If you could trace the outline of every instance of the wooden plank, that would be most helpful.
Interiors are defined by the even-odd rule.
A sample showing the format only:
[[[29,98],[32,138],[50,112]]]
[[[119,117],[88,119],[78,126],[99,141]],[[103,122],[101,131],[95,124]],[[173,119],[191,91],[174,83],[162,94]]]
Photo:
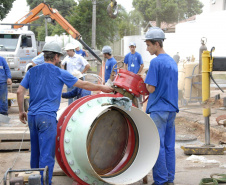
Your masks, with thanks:
[[[66,176],[66,175],[63,171],[62,169],[54,169],[53,174],[53,176]]]
[[[25,131],[27,128],[29,131],[28,127],[24,126],[24,127],[19,126],[21,127],[0,127],[0,131],[3,130],[3,131],[8,130],[12,131],[16,130],[20,130]]]
[[[25,131],[27,132],[18,130],[17,131],[13,130],[15,131],[5,130],[0,130],[0,138],[1,142],[3,140],[22,140],[23,137],[25,140],[29,140],[30,139],[30,135],[29,130]]]
[[[15,93],[10,93],[9,91],[8,96],[8,100],[16,100],[17,98],[17,94]],[[24,96],[24,99],[29,99],[29,96]]]
[[[4,142],[0,143],[0,150],[19,150],[21,143],[22,142]],[[21,149],[26,149],[30,150],[30,142],[28,141],[24,141],[22,145]]]

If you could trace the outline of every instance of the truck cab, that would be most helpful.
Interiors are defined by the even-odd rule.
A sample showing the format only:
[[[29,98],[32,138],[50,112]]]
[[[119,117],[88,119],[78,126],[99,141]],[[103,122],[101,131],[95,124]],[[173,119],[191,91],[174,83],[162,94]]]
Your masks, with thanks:
[[[11,30],[0,30],[0,56],[4,57],[6,60],[8,64],[11,71],[12,79],[14,81],[21,81],[25,75],[26,69],[27,64],[31,63],[33,58],[38,55],[37,54],[37,49],[35,37],[34,33],[32,31],[28,31],[13,29],[9,29]]]

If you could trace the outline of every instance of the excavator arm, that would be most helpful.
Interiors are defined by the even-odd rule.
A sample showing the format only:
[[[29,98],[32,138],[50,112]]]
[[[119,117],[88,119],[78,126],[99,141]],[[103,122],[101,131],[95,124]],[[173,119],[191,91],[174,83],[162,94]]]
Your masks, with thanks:
[[[42,16],[47,16],[49,19],[57,21],[65,31],[71,35],[71,36],[79,41],[98,61],[102,63],[102,61],[99,56],[96,55],[93,51],[81,38],[81,36],[79,32],[71,26],[71,24],[61,16],[57,10],[55,9],[50,8],[50,6],[44,3],[42,3],[40,4],[29,12],[29,13],[15,23],[16,25],[13,26],[16,29],[21,27],[24,25],[21,25],[21,24],[27,24],[32,22],[38,19]],[[37,15],[42,11],[43,14],[41,15]],[[20,24],[20,25],[17,25],[18,24]]]

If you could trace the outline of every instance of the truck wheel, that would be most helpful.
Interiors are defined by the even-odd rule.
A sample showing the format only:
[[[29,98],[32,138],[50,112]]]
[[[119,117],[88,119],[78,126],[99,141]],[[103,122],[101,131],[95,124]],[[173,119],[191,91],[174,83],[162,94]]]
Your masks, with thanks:
[[[29,99],[24,99],[24,108],[25,112],[27,112],[29,107]]]
[[[30,66],[27,71],[31,69],[33,66]]]

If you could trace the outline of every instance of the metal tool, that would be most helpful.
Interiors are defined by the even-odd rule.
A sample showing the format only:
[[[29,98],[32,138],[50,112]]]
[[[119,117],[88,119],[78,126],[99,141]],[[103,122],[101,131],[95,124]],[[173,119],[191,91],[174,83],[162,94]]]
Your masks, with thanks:
[[[11,173],[16,172],[21,172],[36,171],[43,171],[43,185],[49,185],[49,179],[48,170],[48,166],[44,167],[46,168],[40,168],[24,169],[20,169],[14,170],[10,168],[6,171],[3,179],[4,183],[4,185],[7,185],[7,177],[8,175],[11,176]]]

